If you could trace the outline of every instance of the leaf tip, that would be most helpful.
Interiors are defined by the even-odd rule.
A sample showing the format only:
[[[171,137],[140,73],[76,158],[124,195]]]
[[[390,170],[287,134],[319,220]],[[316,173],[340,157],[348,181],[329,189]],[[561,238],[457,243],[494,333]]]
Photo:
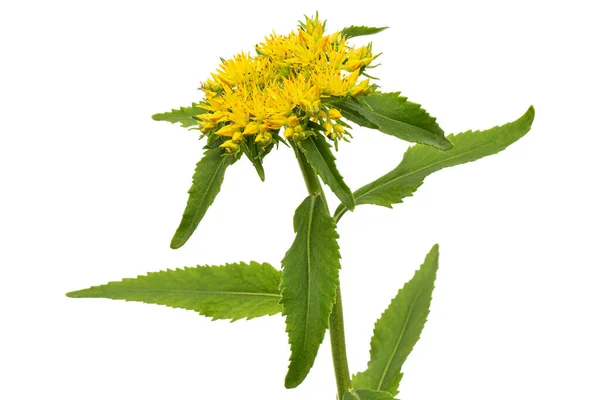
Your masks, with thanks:
[[[286,389],[293,389],[299,386],[303,381],[306,375],[303,376],[299,375],[293,371],[289,369],[288,373],[285,378],[284,385]]]
[[[75,291],[66,293],[66,296],[70,298],[78,298],[85,297],[81,295],[81,290],[77,291]]]
[[[526,116],[530,117],[531,121],[532,123],[535,117],[535,109],[533,105],[530,105],[530,106],[525,114]]]
[[[439,258],[439,244],[435,243],[429,253],[432,257]]]
[[[441,150],[446,151],[451,150],[454,146],[454,144],[449,140],[445,137],[440,146],[440,148]]]
[[[188,238],[182,238],[180,235],[176,234],[175,234],[171,241],[170,246],[171,249],[178,249],[180,248],[186,243],[187,239]]]

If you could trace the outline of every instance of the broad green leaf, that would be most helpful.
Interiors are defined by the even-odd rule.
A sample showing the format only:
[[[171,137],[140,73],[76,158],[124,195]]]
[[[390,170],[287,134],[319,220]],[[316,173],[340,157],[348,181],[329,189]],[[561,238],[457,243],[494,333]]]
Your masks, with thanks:
[[[355,201],[351,189],[347,186],[337,168],[335,162],[335,158],[331,151],[331,147],[327,142],[323,135],[317,135],[300,142],[299,146],[305,155],[308,161],[318,175],[320,176],[324,183],[328,185],[340,200],[348,209],[353,210],[355,205]]]
[[[205,109],[199,108],[199,104],[193,103],[191,107],[180,107],[180,110],[173,109],[169,112],[154,114],[152,117],[153,120],[160,121],[165,121],[173,123],[179,122],[182,127],[189,127],[198,125],[198,121],[194,118],[195,116],[209,112]]]
[[[283,268],[281,284],[281,302],[283,306],[283,314],[286,318],[286,329],[291,347],[290,363],[285,382],[287,388],[297,387],[306,377],[313,364],[328,325],[329,316],[332,310],[339,281],[340,256],[334,222],[321,195],[311,195],[305,199],[297,209],[294,216],[294,225],[296,232],[296,238],[282,261]]]
[[[370,35],[378,33],[388,28],[389,27],[378,27],[356,26],[353,25],[342,29],[340,33],[344,34],[346,38],[350,38],[360,36]]]
[[[223,181],[226,168],[236,160],[232,157],[224,155],[222,149],[218,148],[214,148],[206,150],[203,157],[196,166],[192,185],[188,192],[189,196],[187,204],[183,214],[181,222],[171,242],[171,248],[176,249],[184,245],[197,227],[201,220],[219,192]]]
[[[127,278],[123,280],[68,293],[67,296],[74,298],[107,298],[156,304],[196,311],[202,315],[218,319],[230,319],[234,321],[243,318],[249,319],[281,312],[280,298],[278,286],[280,281],[280,272],[267,263],[250,262],[250,264],[241,263],[222,266],[201,266],[190,268],[152,272],[136,278]]]
[[[395,400],[393,396],[389,393],[384,391],[375,391],[367,389],[356,389],[351,392],[345,393],[342,400]]]
[[[360,126],[369,128],[374,129],[378,129],[378,126],[370,121],[364,117],[357,111],[346,105],[352,100],[346,99],[336,99],[331,102],[333,106],[334,106],[341,111],[343,117],[348,120],[355,123]]]
[[[429,313],[429,309],[438,266],[438,245],[434,245],[424,262],[411,280],[405,284],[374,326],[374,334],[371,340],[370,359],[366,370],[355,375],[352,380],[353,387],[364,388],[379,391],[386,391],[393,395],[398,394],[398,386],[402,376],[400,370],[407,357],[420,337]]]
[[[357,190],[354,194],[357,205],[364,204],[373,204],[388,207],[402,202],[404,198],[412,195],[420,186],[428,175],[444,168],[466,163],[500,152],[523,136],[529,131],[534,119],[535,111],[531,106],[526,113],[516,121],[484,131],[471,131],[447,136],[454,144],[453,149],[443,152],[427,146],[417,144],[407,150],[400,164],[390,172]],[[345,211],[345,206],[340,204],[335,214],[336,222]]]
[[[406,97],[402,97],[398,92],[390,93],[376,92],[370,95],[355,98],[349,97],[331,102],[350,120],[363,126],[374,127],[382,132],[407,141],[425,144],[444,150],[452,149],[452,143],[444,136],[444,132],[437,123],[436,119],[432,117],[418,104],[407,101]],[[353,115],[348,110],[358,114],[369,122],[371,126],[363,125],[360,119],[353,120]]]

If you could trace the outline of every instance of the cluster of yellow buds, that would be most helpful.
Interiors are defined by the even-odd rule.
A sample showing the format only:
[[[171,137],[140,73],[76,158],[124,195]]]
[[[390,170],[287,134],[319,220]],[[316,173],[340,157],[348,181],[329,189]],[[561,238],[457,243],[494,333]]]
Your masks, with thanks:
[[[339,139],[343,138],[346,132],[344,126],[338,122],[334,123],[333,121],[339,120],[342,116],[339,110],[333,108],[328,110],[328,114],[324,113],[327,118],[323,125],[325,129],[325,135],[336,141]]]
[[[344,64],[343,69],[349,72],[352,72],[362,67],[370,64],[374,59],[371,48],[371,44],[367,45],[354,50],[349,53],[348,57],[348,61]]]
[[[359,79],[365,69],[374,59],[370,45],[356,48],[347,45],[345,35],[338,32],[325,36],[325,22],[315,18],[307,18],[298,30],[284,36],[273,34],[257,46],[257,55],[253,57],[245,53],[241,53],[228,60],[223,60],[219,68],[202,86],[206,98],[199,106],[206,111],[198,116],[200,130],[206,135],[216,135],[224,138],[220,146],[229,154],[236,154],[244,145],[257,147],[259,154],[268,152],[272,145],[284,140],[304,140],[320,131],[327,137],[336,142],[340,139],[345,139],[347,125],[338,120],[343,117],[340,111],[330,106],[327,99],[365,95],[372,91],[369,78]],[[278,135],[283,128],[283,137]]]

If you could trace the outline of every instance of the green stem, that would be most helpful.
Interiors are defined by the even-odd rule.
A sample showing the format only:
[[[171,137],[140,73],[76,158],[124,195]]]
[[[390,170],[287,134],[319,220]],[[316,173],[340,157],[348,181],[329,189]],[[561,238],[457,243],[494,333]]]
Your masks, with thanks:
[[[340,285],[338,286],[336,294],[336,300],[330,318],[330,337],[333,361],[338,393],[338,399],[341,400],[345,393],[349,391],[351,387],[351,383],[346,351],[342,301]]]
[[[351,383],[346,351],[342,299],[339,285],[336,292],[336,299],[329,321],[329,327],[332,355],[338,395],[338,400],[341,400],[345,393],[349,391],[351,387]],[[326,206],[327,205],[321,185],[317,176],[314,170],[307,160],[302,151],[298,149],[296,145],[292,144],[302,172],[309,194],[314,195],[318,194],[322,196]]]
[[[310,195],[321,194],[323,198],[326,205],[328,204],[325,200],[319,180],[314,170],[307,160],[305,156],[300,149],[299,150],[296,144],[292,144],[294,150],[303,176],[305,181],[306,186]]]

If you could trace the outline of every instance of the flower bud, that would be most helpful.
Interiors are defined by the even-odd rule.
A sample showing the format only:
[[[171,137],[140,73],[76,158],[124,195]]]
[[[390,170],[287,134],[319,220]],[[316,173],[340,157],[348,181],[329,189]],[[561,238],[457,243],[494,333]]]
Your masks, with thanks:
[[[237,152],[239,149],[239,145],[231,140],[227,140],[218,147],[224,148],[229,154],[231,154]]]
[[[268,132],[264,132],[257,135],[255,139],[255,143],[258,143],[264,147],[268,146],[272,141],[272,134]]]
[[[235,142],[240,142],[243,138],[243,136],[241,132],[239,131],[235,132],[234,133],[231,140]]]
[[[329,110],[329,118],[333,120],[336,120],[342,118],[342,115],[338,109],[333,108]]]
[[[230,124],[223,127],[216,132],[217,135],[231,137],[235,132],[239,132],[239,127],[233,124]]]
[[[258,122],[253,121],[253,122],[248,123],[245,128],[243,134],[246,135],[253,135],[259,132],[259,126],[260,126]]]
[[[352,72],[358,70],[363,64],[361,60],[355,59],[353,60],[348,60],[342,67],[342,69],[347,70],[345,71]]]
[[[355,86],[354,87],[350,89],[350,93],[352,96],[356,96],[368,93],[370,88],[369,87],[370,79],[367,79],[359,83],[359,85]]]
[[[291,127],[295,127],[295,126],[299,125],[299,120],[297,116],[295,115],[291,115],[287,120],[287,125]]]
[[[275,115],[267,119],[267,124],[270,129],[272,129],[276,130],[280,128],[285,124],[287,120],[285,116],[279,115]]]

